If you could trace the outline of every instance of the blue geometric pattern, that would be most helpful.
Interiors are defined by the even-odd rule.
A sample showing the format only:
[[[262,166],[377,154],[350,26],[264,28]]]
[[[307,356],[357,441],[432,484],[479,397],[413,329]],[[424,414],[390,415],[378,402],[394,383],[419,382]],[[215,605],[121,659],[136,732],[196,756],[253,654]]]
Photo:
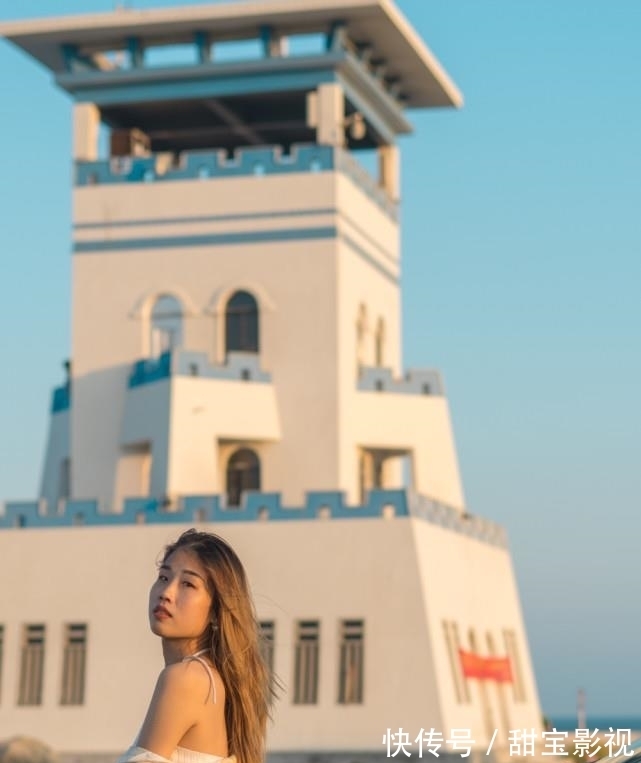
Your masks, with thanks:
[[[198,150],[181,152],[179,165],[160,170],[159,157],[154,155],[146,157],[126,157],[107,160],[76,162],[76,186],[150,182],[170,182],[174,180],[200,179],[302,173],[314,173],[328,171],[339,171],[347,175],[393,220],[398,220],[398,205],[350,152],[337,147],[314,144],[297,144],[292,147],[290,154],[283,154],[281,147],[249,148],[238,149],[230,160],[225,151]]]
[[[340,491],[308,492],[303,507],[288,507],[281,505],[281,493],[244,492],[241,507],[228,508],[220,495],[185,496],[179,499],[176,505],[158,498],[133,498],[125,500],[121,513],[107,513],[100,511],[96,501],[62,500],[58,508],[51,510],[44,501],[6,503],[0,518],[0,528],[44,528],[67,527],[76,525],[93,526],[145,524],[192,524],[200,522],[222,523],[229,522],[284,521],[334,519],[380,519],[386,522],[393,517],[416,517],[450,530],[502,548],[507,548],[507,536],[502,527],[488,520],[471,515],[423,496],[416,495],[403,490],[371,490],[364,505],[350,506],[345,503],[344,493]]]

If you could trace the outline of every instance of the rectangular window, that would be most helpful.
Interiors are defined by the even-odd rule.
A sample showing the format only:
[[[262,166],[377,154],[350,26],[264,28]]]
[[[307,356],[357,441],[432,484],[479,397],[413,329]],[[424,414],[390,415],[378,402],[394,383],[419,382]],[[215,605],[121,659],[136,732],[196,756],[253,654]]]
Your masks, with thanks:
[[[71,461],[69,457],[62,459],[60,466],[60,472],[58,496],[61,500],[70,498],[71,494]]]
[[[460,655],[460,639],[457,624],[453,621],[444,620],[443,623],[445,639],[447,648],[455,691],[456,699],[459,704],[468,703],[471,701],[468,683],[466,678],[463,673]]]
[[[3,670],[4,648],[4,625],[0,624],[0,703],[2,700],[2,674]]]
[[[84,704],[87,642],[87,625],[75,623],[65,625],[62,684],[60,704],[65,705],[80,705]]]
[[[457,623],[453,621],[451,623],[451,628],[458,658],[457,663],[461,678],[461,683],[463,691],[463,699],[465,703],[471,703],[472,700],[470,690],[469,683],[467,677],[464,675],[460,657],[461,645],[460,637]]]
[[[18,705],[42,705],[42,696],[45,646],[45,624],[39,624],[35,625],[25,625],[23,629],[21,653],[20,676],[18,699]]]
[[[468,683],[462,669],[460,653],[461,647],[457,622],[444,620],[443,623],[445,638],[455,691],[456,699],[459,704],[470,703],[471,699]]]
[[[261,650],[264,661],[270,673],[273,674],[274,666],[275,621],[262,621],[259,623],[261,635]]]
[[[343,620],[341,623],[339,665],[339,685],[338,702],[344,704],[359,704],[363,702],[364,645],[364,620]]]
[[[463,695],[460,662],[458,652],[451,628],[452,623],[444,619],[443,624],[445,638],[449,659],[453,682],[455,690],[456,699],[458,703],[464,703]]]
[[[319,663],[319,647],[320,625],[319,621],[298,621],[296,636],[294,678],[294,704],[315,704],[317,700]]]
[[[526,702],[525,688],[523,678],[522,668],[519,655],[515,631],[506,629],[504,632],[504,640],[507,654],[509,658],[512,671],[512,681],[514,700],[516,702]]]

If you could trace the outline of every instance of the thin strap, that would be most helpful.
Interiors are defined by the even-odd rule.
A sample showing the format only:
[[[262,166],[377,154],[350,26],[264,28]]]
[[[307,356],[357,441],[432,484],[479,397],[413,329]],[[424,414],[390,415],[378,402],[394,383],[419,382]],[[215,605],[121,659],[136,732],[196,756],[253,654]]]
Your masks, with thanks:
[[[173,762],[169,759],[152,752],[145,748],[133,744],[118,760],[117,763],[171,763]]]
[[[204,659],[200,655],[204,654],[210,650],[204,649],[192,655],[185,657],[182,661],[196,660],[203,664],[207,671],[209,676],[212,689],[213,693],[213,702],[216,703],[216,689],[214,680],[212,672],[210,667]]]

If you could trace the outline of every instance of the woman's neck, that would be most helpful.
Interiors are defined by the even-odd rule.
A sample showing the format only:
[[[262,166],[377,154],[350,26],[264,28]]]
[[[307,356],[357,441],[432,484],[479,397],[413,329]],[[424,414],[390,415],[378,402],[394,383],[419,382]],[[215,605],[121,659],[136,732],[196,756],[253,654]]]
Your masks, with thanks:
[[[181,661],[187,657],[192,656],[197,653],[203,653],[209,649],[191,641],[184,641],[163,639],[162,645],[164,661],[166,666],[170,664],[176,663]]]

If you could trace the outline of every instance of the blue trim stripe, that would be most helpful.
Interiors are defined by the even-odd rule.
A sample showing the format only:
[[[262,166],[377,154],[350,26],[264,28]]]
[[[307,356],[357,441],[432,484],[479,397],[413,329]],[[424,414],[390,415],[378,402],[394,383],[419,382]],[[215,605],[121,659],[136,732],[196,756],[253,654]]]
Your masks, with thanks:
[[[161,175],[156,170],[157,156],[139,157],[125,157],[118,159],[87,162],[81,161],[76,162],[76,186],[139,182],[170,182],[180,180],[195,180],[204,181],[211,178],[219,178],[320,172],[335,169],[337,153],[332,147],[312,144],[297,144],[287,156],[273,147],[237,150],[230,160],[223,152],[215,150],[181,152],[179,166],[169,168]]]
[[[283,506],[281,494],[246,491],[243,495],[242,506],[235,508],[227,507],[218,495],[183,496],[176,510],[164,510],[162,501],[154,497],[125,499],[121,513],[104,513],[99,510],[97,501],[67,500],[59,514],[58,507],[46,506],[44,501],[28,502],[12,502],[5,504],[4,514],[0,512],[0,528],[51,528],[77,525],[96,526],[136,526],[141,518],[145,524],[167,524],[174,523],[191,525],[195,522],[255,522],[265,518],[269,521],[312,521],[322,513],[327,514],[334,520],[382,517],[391,508],[396,518],[416,518],[475,540],[508,550],[508,539],[503,527],[482,517],[466,515],[462,510],[441,503],[422,495],[409,494],[404,490],[373,490],[369,492],[366,503],[356,506],[346,505],[344,493],[337,491],[308,493],[304,505],[295,507]]]
[[[364,260],[373,267],[392,283],[399,284],[400,280],[398,276],[387,268],[349,236],[339,232],[335,225],[317,228],[309,228],[217,234],[206,234],[187,236],[173,236],[78,242],[74,244],[74,254],[92,254],[125,251],[145,251],[172,248],[184,248],[194,246],[224,246],[317,240],[327,240],[339,238]]]
[[[131,227],[153,227],[157,228],[167,225],[187,225],[199,223],[230,222],[295,217],[339,215],[345,221],[375,249],[393,265],[398,265],[399,261],[397,257],[381,246],[351,218],[336,208],[319,208],[321,209],[296,210],[276,212],[242,213],[238,214],[206,216],[182,217],[155,219],[134,219],[118,221],[106,221],[75,224],[74,230],[94,230],[115,229]]]
[[[76,242],[74,246],[74,254],[85,254],[131,250],[142,250],[191,247],[189,246],[216,246],[266,243],[288,241],[302,241],[337,238],[338,233],[337,228],[333,226],[316,228],[309,228],[217,234],[209,234],[169,237],[171,236],[115,240]]]
[[[344,213],[340,212],[340,217],[354,230],[367,241],[367,243],[379,252],[391,265],[398,266],[400,265],[400,260],[398,256],[391,253],[390,251],[383,247],[376,241],[358,224],[350,217]]]
[[[89,186],[143,182],[158,182],[165,183],[174,181],[220,179],[230,177],[311,173],[318,173],[326,171],[339,171],[348,177],[386,213],[395,223],[398,219],[398,206],[379,185],[377,180],[347,151],[335,147],[312,144],[296,144],[287,156],[275,147],[236,150],[233,159],[228,159],[222,151],[186,151],[181,154],[179,166],[170,168],[160,175],[156,170],[157,156],[141,157],[128,157],[117,160],[77,161],[75,185],[80,187]]]
[[[7,527],[67,527],[78,523],[90,526],[111,525],[135,525],[139,515],[143,514],[145,524],[180,523],[191,523],[195,521],[224,522],[254,522],[259,520],[262,512],[267,510],[270,521],[315,520],[321,508],[328,508],[335,519],[381,517],[384,506],[393,505],[396,517],[409,517],[408,498],[405,490],[374,490],[369,493],[367,503],[357,506],[346,506],[344,493],[338,492],[309,492],[305,505],[292,508],[283,506],[281,493],[243,492],[241,507],[226,507],[220,495],[182,496],[180,509],[172,511],[163,511],[161,501],[154,497],[125,498],[122,511],[106,513],[99,510],[97,502],[89,500],[67,500],[61,513],[54,513],[41,502],[10,502],[5,505],[5,514],[0,516],[0,529]]]
[[[156,219],[134,219],[118,221],[106,221],[87,223],[79,223],[74,226],[75,230],[96,229],[101,230],[107,228],[114,229],[128,227],[137,227],[188,224],[216,222],[228,222],[267,219],[277,219],[287,217],[319,216],[337,214],[338,210],[334,208],[295,210],[276,212],[264,212],[206,216],[180,217]]]
[[[395,285],[399,285],[400,281],[400,277],[386,268],[374,257],[364,249],[345,233],[340,233],[340,239],[359,256],[388,280]]]

